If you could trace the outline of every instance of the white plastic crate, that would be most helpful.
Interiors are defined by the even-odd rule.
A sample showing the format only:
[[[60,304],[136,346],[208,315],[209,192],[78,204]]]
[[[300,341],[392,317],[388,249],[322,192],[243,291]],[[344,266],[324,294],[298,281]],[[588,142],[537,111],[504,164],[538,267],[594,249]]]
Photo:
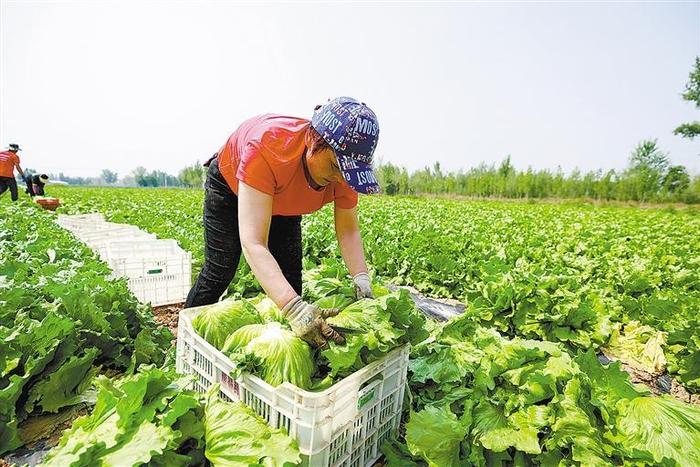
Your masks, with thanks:
[[[131,225],[103,221],[101,222],[95,222],[91,224],[86,223],[68,228],[78,237],[88,236],[104,232],[109,232],[123,230],[138,230],[138,227]]]
[[[56,221],[58,225],[69,230],[80,230],[81,228],[88,227],[97,223],[104,223],[105,221],[104,216],[99,213],[89,213],[91,214],[71,215],[59,215]]]
[[[107,244],[105,260],[112,270],[114,277],[127,277],[129,288],[139,301],[157,306],[181,302],[185,301],[191,286],[191,254],[181,249],[175,240],[134,240],[120,241],[114,240]]]
[[[110,242],[119,241],[157,240],[155,235],[143,231],[133,225],[102,222],[93,224],[90,228],[85,226],[72,232],[75,236],[98,254],[102,260],[107,260],[107,252]]]
[[[226,399],[243,401],[274,428],[284,427],[297,441],[306,466],[313,467],[371,467],[381,456],[381,445],[395,434],[399,425],[407,372],[409,352],[409,345],[396,349],[381,359],[368,365],[323,391],[310,393],[286,382],[275,388],[256,376],[244,374],[234,380],[230,376],[233,365],[226,356],[207,342],[193,330],[192,321],[202,308],[183,309],[179,315],[176,368],[179,373],[195,375],[194,389],[204,392],[214,383],[221,383],[220,396]]]
[[[123,233],[116,237],[108,236],[97,239],[93,239],[88,242],[86,242],[90,247],[93,250],[106,262],[108,261],[108,251],[110,244],[118,242],[136,242],[145,240],[150,241],[157,240],[157,237],[153,234],[138,230],[139,231]]]
[[[114,232],[122,230],[138,230],[138,227],[131,225],[108,222],[103,220],[104,221],[97,221],[90,223],[86,222],[81,224],[71,225],[63,228],[65,228],[70,231],[81,240],[100,233],[110,232]]]
[[[119,224],[105,223],[98,226],[93,230],[78,231],[74,233],[81,241],[92,247],[93,244],[108,240],[118,240],[122,238],[144,235],[146,238],[155,239],[155,235],[149,234],[132,225],[124,224]]]

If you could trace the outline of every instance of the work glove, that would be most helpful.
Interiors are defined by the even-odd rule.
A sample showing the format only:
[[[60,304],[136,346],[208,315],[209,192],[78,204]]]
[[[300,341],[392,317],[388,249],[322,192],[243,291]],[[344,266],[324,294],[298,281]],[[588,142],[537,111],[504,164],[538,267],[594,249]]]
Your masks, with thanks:
[[[332,341],[338,344],[343,344],[345,341],[344,337],[334,330],[326,323],[325,319],[337,315],[340,310],[336,309],[322,309],[306,302],[298,296],[288,303],[282,310],[283,315],[286,317],[295,335],[315,347],[323,349],[328,348],[328,341]]]
[[[353,276],[353,281],[355,293],[357,299],[368,298],[373,299],[374,297],[372,290],[369,276],[366,272],[362,272],[357,274],[358,275]]]

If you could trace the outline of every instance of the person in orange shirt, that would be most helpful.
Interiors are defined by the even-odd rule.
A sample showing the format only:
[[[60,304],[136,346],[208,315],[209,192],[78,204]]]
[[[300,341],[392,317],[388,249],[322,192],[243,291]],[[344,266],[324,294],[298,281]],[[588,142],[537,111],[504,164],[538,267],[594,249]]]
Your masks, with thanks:
[[[380,192],[371,164],[379,133],[377,117],[367,105],[347,97],[340,97],[316,107],[312,120],[273,114],[256,116],[242,123],[208,164],[203,221],[205,229],[205,263],[187,298],[185,308],[217,302],[233,279],[242,253],[265,292],[284,313],[294,333],[312,345],[325,348],[329,339],[342,344],[344,339],[325,322],[325,318],[335,315],[339,310],[322,310],[302,300],[302,263],[301,216],[314,212],[330,202],[334,203],[335,230],[343,259],[351,275],[358,298],[372,298],[372,292],[360,233],[357,209],[358,193],[369,194]]]
[[[21,150],[17,144],[10,144],[7,150],[0,152],[0,196],[9,189],[12,201],[18,201],[18,189],[14,174],[15,167],[24,180],[25,175],[20,165],[20,160],[17,153]]]

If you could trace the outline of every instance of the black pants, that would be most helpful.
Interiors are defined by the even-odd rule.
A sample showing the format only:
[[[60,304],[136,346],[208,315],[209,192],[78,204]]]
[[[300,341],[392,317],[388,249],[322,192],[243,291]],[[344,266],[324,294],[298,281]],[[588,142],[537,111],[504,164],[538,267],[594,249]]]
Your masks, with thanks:
[[[36,181],[32,176],[27,176],[25,179],[26,189],[24,191],[32,197],[37,196],[45,196],[44,185],[46,184],[40,183],[36,183],[38,180],[38,176]]]
[[[242,252],[239,234],[238,221],[238,200],[219,171],[218,160],[214,159],[209,166],[205,186],[204,214],[203,218],[205,242],[205,262],[195,284],[189,293],[185,304],[185,308],[216,303],[234,278]],[[302,289],[302,255],[301,216],[272,216],[268,242],[268,248],[280,267],[286,279],[297,293],[301,295]]]
[[[12,201],[18,201],[18,190],[16,180],[12,177],[0,177],[0,194],[4,193],[8,188],[10,191]]]

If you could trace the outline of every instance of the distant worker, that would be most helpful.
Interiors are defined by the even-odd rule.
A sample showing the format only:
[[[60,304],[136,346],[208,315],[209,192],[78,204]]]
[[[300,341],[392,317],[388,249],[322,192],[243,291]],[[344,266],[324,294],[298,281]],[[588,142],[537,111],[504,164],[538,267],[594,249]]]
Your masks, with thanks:
[[[204,216],[205,262],[197,280],[187,297],[186,308],[217,302],[235,275],[242,252],[264,291],[282,311],[296,335],[317,347],[326,348],[328,340],[343,343],[343,337],[324,320],[338,313],[336,309],[322,309],[302,300],[302,239],[301,216],[317,211],[328,203],[334,202],[334,226],[342,257],[352,277],[357,298],[372,298],[372,290],[360,234],[358,215],[358,193],[368,194],[380,192],[371,166],[379,131],[376,115],[368,106],[351,98],[341,97],[316,108],[311,120],[271,114],[257,116],[243,122],[209,163],[205,187]]]
[[[45,174],[35,174],[33,175],[29,175],[25,177],[26,188],[25,192],[31,196],[29,197],[40,196],[45,196],[45,192],[44,187],[50,178]]]
[[[17,144],[10,144],[8,150],[0,152],[0,196],[9,188],[12,201],[17,201],[18,197],[18,189],[14,174],[15,167],[23,180],[25,176],[20,164],[20,160],[17,152],[21,150]]]

